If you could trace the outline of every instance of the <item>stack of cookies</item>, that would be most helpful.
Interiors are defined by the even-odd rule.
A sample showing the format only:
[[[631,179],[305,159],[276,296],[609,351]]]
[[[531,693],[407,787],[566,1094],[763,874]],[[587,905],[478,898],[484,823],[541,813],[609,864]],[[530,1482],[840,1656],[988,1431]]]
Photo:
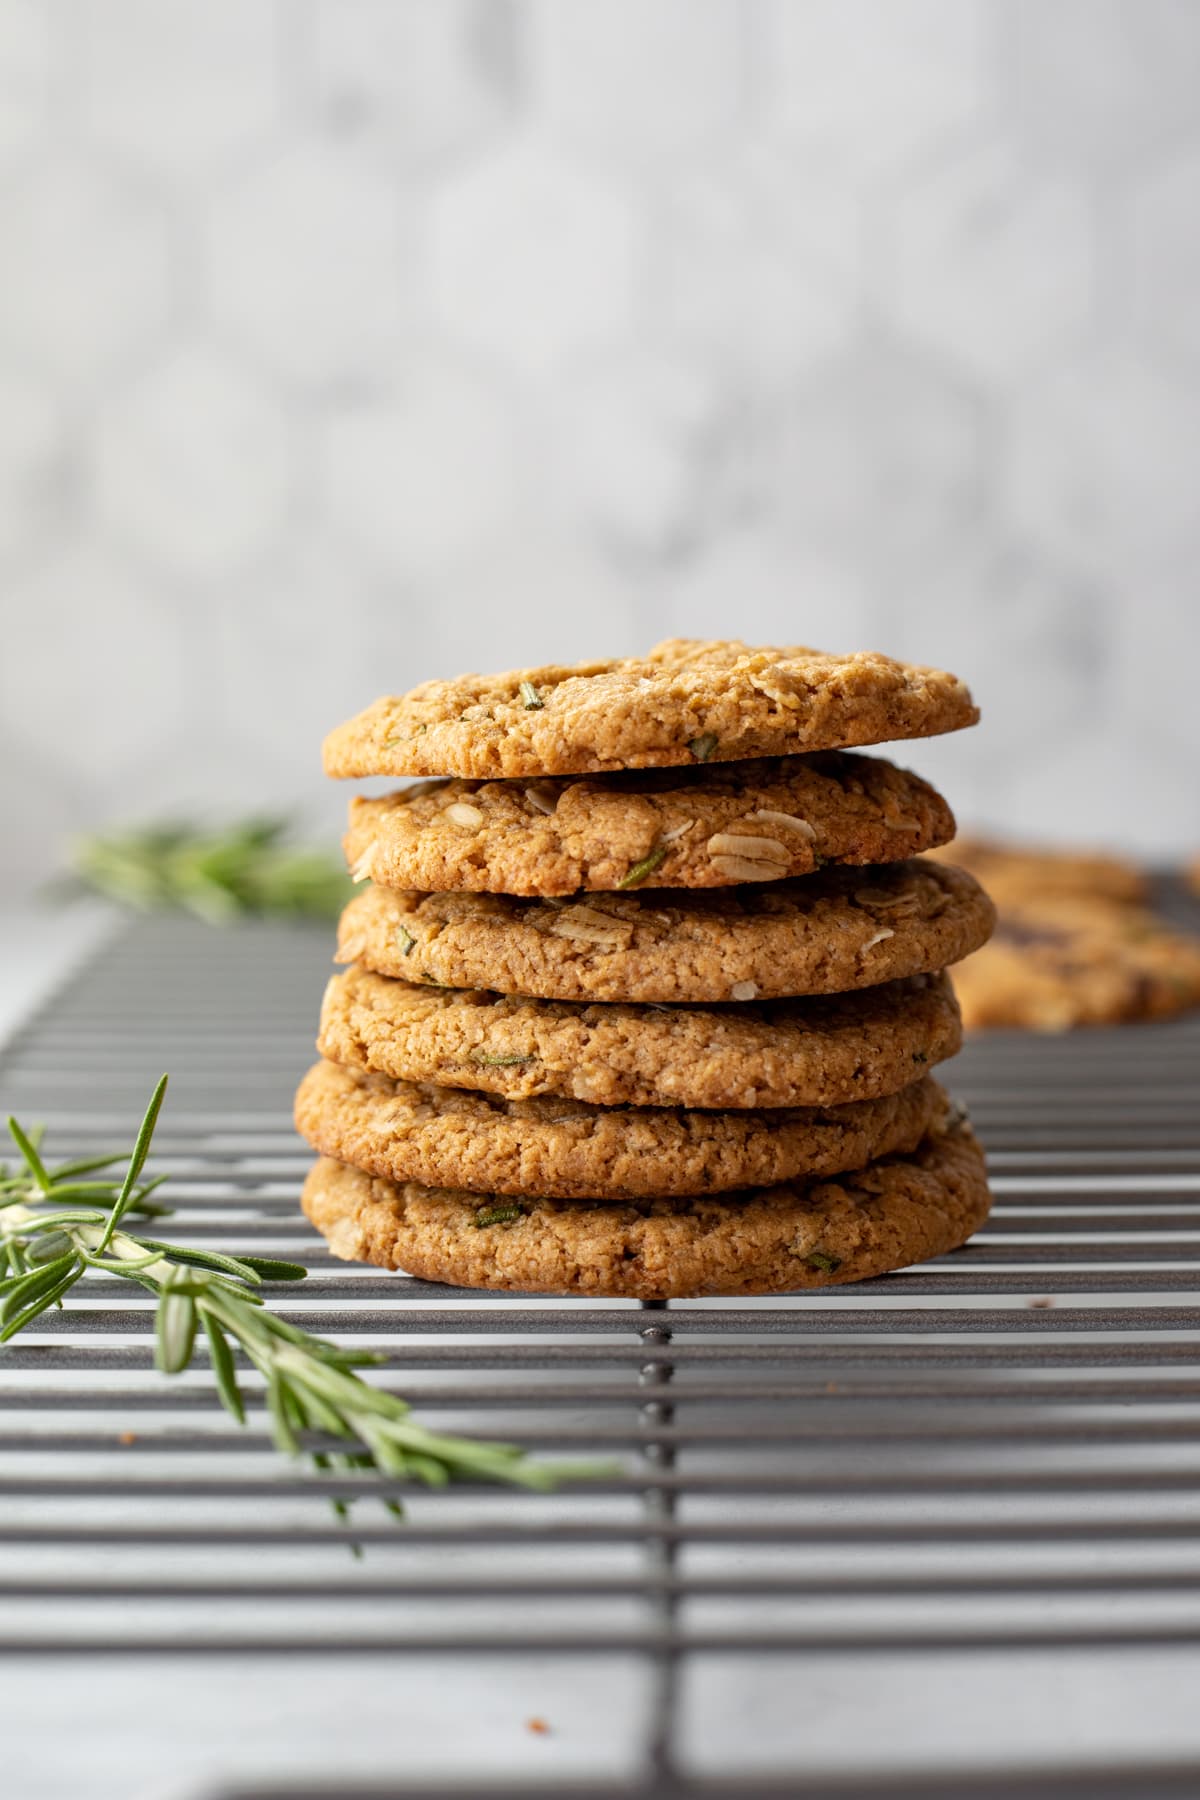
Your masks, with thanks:
[[[1056,850],[961,836],[943,854],[981,879],[1000,910],[994,937],[955,974],[965,1025],[972,1030],[999,1027],[1047,1032],[1165,1018],[1200,1006],[1200,941],[1170,928],[1153,909],[1152,884],[1143,870],[1123,858],[1071,849]]]
[[[296,1125],[321,1156],[306,1182],[302,1205],[338,1255],[461,1286],[646,1298],[784,1292],[872,1276],[959,1246],[986,1216],[989,1199],[981,1148],[930,1072],[960,1047],[960,1019],[946,968],[983,944],[995,922],[991,902],[971,875],[918,854],[952,838],[955,823],[943,799],[920,778],[848,747],[959,729],[978,717],[968,692],[954,676],[880,657],[673,640],[642,658],[428,683],[402,698],[383,698],[328,738],[324,762],[334,777],[436,776],[382,798],[353,800],[346,846],[354,877],[371,883],[346,909],[317,1044],[322,1057],[298,1090]]]

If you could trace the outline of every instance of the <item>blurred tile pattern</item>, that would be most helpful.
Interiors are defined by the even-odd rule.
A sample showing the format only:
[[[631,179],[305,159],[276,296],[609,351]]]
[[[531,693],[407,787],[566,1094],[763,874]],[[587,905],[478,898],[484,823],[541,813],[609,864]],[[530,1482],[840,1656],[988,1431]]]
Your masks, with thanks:
[[[671,631],[876,647],[962,669],[986,707],[981,731],[912,752],[970,817],[1043,835],[1059,830],[1160,853],[1200,843],[1197,550],[1200,527],[1200,7],[1192,0],[0,0],[0,724],[5,884],[29,884],[79,825],[166,809],[291,804],[331,831],[344,798],[321,782],[321,733],[377,692],[459,669],[636,649]]]

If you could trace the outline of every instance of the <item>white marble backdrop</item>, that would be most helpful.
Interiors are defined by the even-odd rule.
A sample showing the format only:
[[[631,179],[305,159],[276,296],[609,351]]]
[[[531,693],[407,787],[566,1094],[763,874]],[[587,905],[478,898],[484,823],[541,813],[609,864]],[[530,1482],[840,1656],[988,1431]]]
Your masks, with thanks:
[[[287,802],[330,831],[342,807],[318,771],[321,732],[375,694],[439,672],[634,649],[674,632],[879,648],[952,666],[974,682],[986,710],[980,731],[913,751],[968,816],[1044,835],[1059,830],[1160,853],[1200,843],[1200,619],[1193,574],[1200,523],[1200,4],[1164,0],[0,0],[0,767],[4,879],[36,881],[72,828],[193,805],[221,810]]]

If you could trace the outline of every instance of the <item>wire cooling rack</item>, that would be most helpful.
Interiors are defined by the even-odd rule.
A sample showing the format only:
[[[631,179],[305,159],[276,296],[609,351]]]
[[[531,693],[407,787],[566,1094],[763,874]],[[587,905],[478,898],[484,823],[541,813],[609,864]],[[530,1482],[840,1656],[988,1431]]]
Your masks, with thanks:
[[[254,1412],[246,1432],[226,1420],[203,1367],[169,1383],[152,1372],[151,1301],[99,1282],[0,1356],[0,1695],[34,1694],[47,1658],[108,1696],[94,1726],[175,1706],[183,1668],[200,1710],[217,1691],[242,1723],[221,1750],[175,1735],[176,1776],[146,1794],[424,1794],[433,1775],[462,1773],[473,1732],[492,1749],[455,1792],[479,1797],[550,1792],[676,1797],[724,1794],[1146,1796],[1200,1792],[1200,1728],[1190,1725],[1200,1617],[1200,1022],[1038,1039],[1002,1034],[973,1044],[949,1073],[988,1147],[998,1205],[971,1246],[933,1265],[830,1293],[750,1302],[598,1303],[472,1294],[333,1262],[297,1210],[308,1155],[290,1130],[290,1094],[309,1059],[329,933],[257,926],[224,931],[158,918],[125,930],[10,1043],[0,1063],[5,1108],[44,1123],[55,1156],[127,1144],[156,1075],[172,1072],[154,1156],[177,1210],[161,1234],[306,1262],[312,1275],[272,1301],[305,1327],[387,1352],[382,1378],[436,1426],[518,1439],[553,1456],[617,1456],[624,1475],[546,1496],[479,1489],[408,1494],[405,1525],[362,1498],[346,1533],[319,1496],[355,1492],[282,1465]],[[431,1718],[449,1689],[467,1723],[398,1772],[383,1696],[416,1684]],[[950,1696],[984,1666],[994,1695],[1023,1691],[1030,1721],[965,1734]],[[42,1740],[24,1794],[71,1792],[71,1746]],[[949,1702],[905,1735],[923,1670]],[[355,1722],[312,1735],[345,1673]],[[1054,1684],[1090,1657],[1092,1710]],[[862,1730],[829,1729],[859,1692]],[[1102,1702],[1106,1692],[1139,1697],[1124,1719]],[[1174,1683],[1166,1734],[1155,1705]],[[544,1696],[558,1708],[538,1746]],[[20,1759],[21,1717],[3,1726]]]

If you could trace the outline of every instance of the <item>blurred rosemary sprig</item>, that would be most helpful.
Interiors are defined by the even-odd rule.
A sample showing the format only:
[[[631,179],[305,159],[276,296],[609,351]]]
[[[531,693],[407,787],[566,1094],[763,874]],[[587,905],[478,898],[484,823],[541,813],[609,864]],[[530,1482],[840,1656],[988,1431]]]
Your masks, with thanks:
[[[96,834],[79,839],[73,847],[71,889],[92,891],[137,910],[184,910],[217,925],[245,916],[334,918],[355,891],[341,861],[326,852],[287,843],[288,820],[278,817],[251,817],[220,829],[204,829],[187,822],[167,822],[124,832]]]
[[[235,1350],[259,1373],[274,1443],[291,1458],[306,1455],[321,1472],[372,1472],[381,1477],[410,1478],[437,1488],[459,1480],[496,1481],[548,1492],[561,1480],[612,1473],[599,1465],[551,1465],[535,1462],[516,1446],[433,1433],[412,1420],[407,1403],[366,1383],[356,1370],[387,1361],[372,1353],[341,1348],[273,1315],[258,1291],[264,1281],[302,1281],[307,1270],[291,1262],[184,1247],[130,1232],[127,1222],[168,1212],[151,1198],[162,1179],[141,1180],[167,1083],[165,1074],[153,1093],[122,1175],[107,1173],[120,1156],[103,1156],[47,1167],[36,1137],[10,1116],[7,1127],[20,1155],[19,1168],[0,1165],[0,1343],[6,1342],[65,1299],[78,1282],[89,1273],[134,1282],[157,1297],[155,1366],[166,1375],[181,1372],[191,1364],[199,1332],[203,1333],[220,1400],[239,1425],[246,1423],[245,1397],[238,1381]],[[334,1511],[345,1519],[348,1505],[335,1498]],[[399,1501],[383,1500],[396,1516],[403,1515]],[[317,1445],[303,1443],[303,1434],[314,1434]]]

